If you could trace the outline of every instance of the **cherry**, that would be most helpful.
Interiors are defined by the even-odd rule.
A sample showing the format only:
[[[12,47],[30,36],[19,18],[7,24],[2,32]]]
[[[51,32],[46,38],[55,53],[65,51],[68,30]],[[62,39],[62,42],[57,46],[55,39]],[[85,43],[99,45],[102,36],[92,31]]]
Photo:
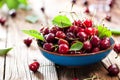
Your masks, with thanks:
[[[58,41],[58,45],[62,44],[66,44],[69,45],[68,41],[64,39],[59,39]]]
[[[93,35],[90,41],[93,46],[96,47],[100,44],[100,38],[98,36],[94,35],[94,37]]]
[[[112,9],[114,2],[115,4],[115,0],[109,0],[108,6],[109,5]]]
[[[45,35],[45,40],[48,42],[54,42],[55,38],[55,35],[52,33],[48,33],[50,34]]]
[[[86,30],[84,28],[78,27],[78,32],[76,33],[80,32],[84,32]]]
[[[82,22],[83,21],[77,20],[76,20],[72,23],[74,26],[83,27]]]
[[[55,33],[58,31],[62,31],[62,29],[56,26],[54,27],[53,27],[48,31],[51,33],[57,34]]]
[[[56,37],[59,38],[60,38],[64,39],[66,36],[64,32],[62,31],[57,31],[56,33]]]
[[[39,62],[36,61],[32,63],[35,67],[36,65],[38,69],[40,65]]]
[[[0,20],[0,24],[3,25],[5,24],[6,20],[5,18],[1,17]]]
[[[23,40],[25,41],[24,42],[28,48],[31,44],[32,42],[32,39],[28,38]]]
[[[78,26],[70,26],[69,31],[69,32],[73,32],[74,33],[78,32]]]
[[[85,33],[91,36],[91,35],[95,34],[95,33],[92,27],[89,27],[85,29]]]
[[[96,47],[92,49],[92,52],[96,52],[100,51],[100,48],[98,47]]]
[[[45,8],[43,7],[41,7],[41,11],[44,13],[45,12]]]
[[[116,53],[120,53],[120,44],[115,44],[113,49]]]
[[[16,13],[17,15],[16,10],[13,9],[9,11],[9,15],[13,18],[16,17]]]
[[[71,32],[67,32],[66,35],[67,40],[74,40],[75,39],[75,35]]]
[[[82,42],[87,40],[88,38],[87,34],[84,32],[78,32],[77,35],[80,41],[82,41]]]
[[[85,41],[83,44],[83,48],[86,50],[91,50],[92,48],[92,43],[91,45],[90,41]]]
[[[83,25],[86,27],[92,27],[92,23],[93,25],[92,20],[88,19],[87,19],[83,22]]]
[[[38,72],[37,71],[39,67],[39,63],[38,62],[34,62],[29,65],[29,69],[34,72]]]
[[[52,43],[44,43],[43,45],[43,49],[47,50],[48,51],[53,51],[54,47]]]
[[[69,49],[69,46],[65,44],[60,44],[59,47],[59,52],[60,54],[64,54],[68,53]]]
[[[86,7],[85,12],[85,13],[89,14],[87,13],[90,13],[90,11],[88,7]]]
[[[88,1],[87,0],[83,0],[83,3],[86,7],[88,5]]]
[[[117,76],[120,70],[119,69],[117,65],[115,64],[113,64],[108,67],[108,71],[111,76]]]
[[[106,39],[104,39],[100,41],[100,47],[102,50],[106,49],[110,47],[110,41]]]
[[[111,15],[106,15],[105,19],[108,21],[111,21]]]
[[[72,0],[72,4],[75,4],[77,0]]]

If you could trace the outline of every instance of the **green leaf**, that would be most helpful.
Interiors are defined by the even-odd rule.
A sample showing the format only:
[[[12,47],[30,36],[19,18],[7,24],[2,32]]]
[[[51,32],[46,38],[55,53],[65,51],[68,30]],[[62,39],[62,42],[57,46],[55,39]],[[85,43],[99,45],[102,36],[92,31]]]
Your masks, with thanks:
[[[18,0],[19,2],[20,3],[26,5],[28,4],[27,0]]]
[[[36,23],[38,20],[39,19],[38,16],[32,15],[28,16],[27,15],[25,19],[29,22],[32,23]]]
[[[5,0],[8,8],[11,9],[17,9],[19,5],[19,4],[18,0]]]
[[[44,41],[44,38],[42,34],[35,30],[22,30],[23,33],[24,31],[24,33],[29,35],[37,39]]]
[[[55,17],[54,18],[52,21],[53,25],[55,25],[61,28],[63,28],[71,26],[72,24],[68,17],[67,16],[59,15]]]
[[[100,38],[107,37],[111,37],[112,33],[108,28],[102,25],[98,25],[97,27],[98,29],[98,33]]]
[[[110,32],[111,30],[112,34],[116,35],[120,35],[120,29],[111,29],[110,27]]]
[[[0,49],[0,56],[2,56],[8,53],[12,48],[8,48],[4,49]]]
[[[75,42],[77,43],[72,44],[72,47],[71,45],[70,50],[79,50],[83,47],[83,43],[79,41]]]
[[[4,5],[5,1],[6,0],[0,0],[0,7],[2,7]]]

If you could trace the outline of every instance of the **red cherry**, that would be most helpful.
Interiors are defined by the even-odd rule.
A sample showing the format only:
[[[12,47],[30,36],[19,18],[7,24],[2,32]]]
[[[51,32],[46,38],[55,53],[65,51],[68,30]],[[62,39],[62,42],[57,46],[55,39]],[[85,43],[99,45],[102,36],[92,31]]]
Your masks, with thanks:
[[[36,61],[32,63],[35,67],[36,65],[38,69],[40,65],[39,62]]]
[[[28,48],[31,44],[32,42],[32,39],[28,38],[23,40],[25,41],[24,42]]]
[[[113,64],[108,67],[108,71],[111,76],[117,76],[120,70],[119,69],[117,65],[115,64]]]
[[[90,13],[88,6],[87,8],[86,6],[85,13]]]
[[[60,38],[64,39],[66,36],[64,32],[62,31],[57,31],[56,33],[56,37],[59,38]]]
[[[89,35],[94,35],[95,33],[92,27],[89,27],[85,29],[85,33]]]
[[[91,50],[92,48],[92,43],[91,45],[90,41],[85,41],[83,44],[83,48],[86,50]]]
[[[68,41],[64,39],[59,39],[58,41],[58,45],[62,44],[66,44],[69,45]]]
[[[6,20],[5,18],[1,17],[0,20],[0,24],[3,25],[5,24]]]
[[[37,62],[34,62],[29,65],[29,69],[34,72],[37,72],[38,69],[40,64],[36,61]]]
[[[44,49],[48,51],[53,51],[54,47],[52,43],[44,43],[43,48]]]
[[[93,23],[92,20],[88,19],[86,19],[83,23],[84,26],[87,27],[92,27]]]
[[[115,44],[113,49],[116,53],[120,53],[120,44]]]
[[[68,45],[64,44],[60,44],[59,47],[59,52],[60,54],[64,54],[68,53],[69,49]]]

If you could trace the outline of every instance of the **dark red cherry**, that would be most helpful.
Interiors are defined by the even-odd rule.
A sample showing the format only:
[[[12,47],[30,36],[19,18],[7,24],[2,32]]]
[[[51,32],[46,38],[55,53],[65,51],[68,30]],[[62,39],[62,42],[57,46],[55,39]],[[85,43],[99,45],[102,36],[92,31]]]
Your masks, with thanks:
[[[57,31],[56,33],[56,37],[59,38],[60,38],[64,39],[66,36],[64,32],[62,31]]]
[[[117,53],[120,53],[120,44],[115,44],[113,49],[115,49],[113,50]]]
[[[15,9],[13,9],[9,11],[9,15],[13,18],[16,17],[16,13],[17,14]]]
[[[106,15],[105,19],[108,21],[111,21],[111,15]]]
[[[88,7],[85,8],[85,13],[88,13],[86,14],[90,13],[90,11]]]
[[[91,45],[90,41],[85,41],[83,44],[83,48],[86,50],[91,50],[92,48],[92,43]]]
[[[48,33],[50,34],[45,35],[45,40],[48,42],[54,42],[55,38],[55,35],[52,33]]]
[[[76,35],[71,32],[67,32],[66,35],[66,39],[69,40],[73,40],[77,37],[74,36]]]
[[[41,7],[41,11],[44,13],[45,12],[45,8],[43,7]]]
[[[96,47],[100,44],[100,38],[98,36],[94,35],[94,37],[93,35],[90,41],[93,46]]]
[[[108,71],[111,76],[117,76],[120,70],[119,69],[117,65],[115,64],[113,64],[108,67]]]
[[[3,25],[5,24],[6,20],[5,18],[1,17],[0,20],[0,24]]]
[[[44,49],[48,51],[53,51],[54,47],[52,43],[44,43],[43,48]]]
[[[111,41],[107,40],[104,39],[100,41],[100,47],[102,50],[106,49],[110,47],[110,42]]]
[[[59,47],[59,52],[60,54],[64,54],[68,53],[69,49],[69,46],[66,44],[60,44]]]
[[[81,20],[76,20],[72,23],[74,26],[83,27],[82,22]]]
[[[71,26],[70,26],[69,30],[68,28],[69,32],[75,33],[78,32],[78,26],[73,26],[75,25]]]
[[[29,69],[34,72],[37,72],[38,69],[40,64],[36,61],[37,62],[34,62],[29,65]]]
[[[87,40],[88,38],[87,34],[84,32],[79,32],[77,33],[77,37],[78,37],[81,42],[82,40],[82,42]]]
[[[32,41],[32,39],[28,38],[26,39],[24,39],[24,44],[28,47],[31,45]]]

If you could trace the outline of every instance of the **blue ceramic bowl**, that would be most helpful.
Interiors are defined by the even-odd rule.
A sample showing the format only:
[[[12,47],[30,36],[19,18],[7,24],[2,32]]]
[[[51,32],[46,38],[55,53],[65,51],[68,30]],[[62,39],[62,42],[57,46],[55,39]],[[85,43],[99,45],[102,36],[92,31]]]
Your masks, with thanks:
[[[53,52],[51,52],[47,51],[40,47],[40,50],[44,57],[45,57],[49,60],[56,64],[64,66],[81,66],[95,63],[100,61],[108,55],[112,49],[114,44],[114,40],[111,38],[110,37],[111,47],[105,50],[100,51],[95,53],[83,54],[66,54],[62,55],[64,54],[60,54]]]

